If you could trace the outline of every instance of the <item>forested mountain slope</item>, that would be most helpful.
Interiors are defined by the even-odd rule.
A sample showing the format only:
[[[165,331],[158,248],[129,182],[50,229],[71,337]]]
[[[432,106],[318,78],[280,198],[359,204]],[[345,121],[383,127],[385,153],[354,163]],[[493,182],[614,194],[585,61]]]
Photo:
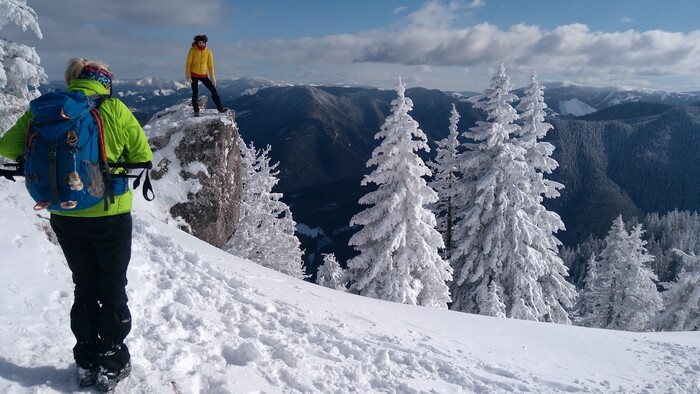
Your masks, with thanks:
[[[658,212],[663,213],[674,209],[695,211],[700,209],[700,177],[696,170],[700,165],[700,108],[693,106],[672,107],[659,115],[621,120],[597,121],[550,119],[554,127],[549,136],[557,149],[553,155],[560,165],[552,177],[565,185],[561,198],[549,201],[549,206],[560,214],[567,226],[567,232],[559,237],[567,244],[577,243],[591,234],[601,237],[606,232],[616,215],[621,214],[625,217],[638,216],[643,213]]]
[[[626,103],[605,108],[608,118],[618,113],[622,119],[588,120],[592,115],[578,119],[548,118],[555,127],[546,138],[556,146],[554,157],[561,165],[550,177],[566,185],[560,198],[547,201],[546,205],[561,215],[567,228],[559,237],[566,245],[576,244],[590,235],[604,236],[615,217],[620,214],[627,218],[650,212],[664,212],[675,209],[700,211],[700,180],[694,170],[700,163],[700,108],[690,105],[676,107],[664,104]],[[308,255],[335,252],[342,262],[355,252],[347,247],[349,219],[360,210],[357,200],[369,190],[360,186],[361,179],[368,171],[365,164],[377,142],[372,139],[389,110],[394,93],[377,89],[357,88],[294,86],[267,88],[232,101],[243,138],[260,147],[270,144],[272,160],[280,162],[280,190],[290,204],[296,220],[312,230],[301,238]],[[448,134],[450,104],[455,103],[461,117],[458,130],[465,131],[483,116],[463,97],[435,90],[412,88],[405,93],[414,103],[413,116],[427,135],[431,146]]]

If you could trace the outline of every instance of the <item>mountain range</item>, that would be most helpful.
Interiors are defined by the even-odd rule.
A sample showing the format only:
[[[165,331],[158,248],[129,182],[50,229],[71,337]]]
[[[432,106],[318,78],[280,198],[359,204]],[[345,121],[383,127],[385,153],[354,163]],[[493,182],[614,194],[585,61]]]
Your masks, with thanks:
[[[545,83],[544,98],[550,110],[548,120],[554,127],[545,138],[556,146],[554,157],[560,166],[550,177],[565,185],[560,198],[546,201],[548,208],[560,214],[567,229],[556,236],[566,245],[574,245],[591,235],[604,236],[617,214],[627,218],[650,212],[666,212],[673,209],[700,210],[700,179],[692,169],[700,167],[700,109],[698,92],[676,93],[616,87],[594,87],[568,83]],[[270,144],[272,161],[280,163],[278,191],[284,193],[284,200],[290,205],[306,255],[309,273],[314,273],[323,253],[334,252],[341,263],[355,254],[346,244],[354,230],[349,227],[350,218],[362,209],[356,201],[371,188],[360,186],[361,178],[370,171],[365,165],[379,141],[373,140],[390,109],[390,103],[396,96],[395,91],[363,87],[296,85],[273,82],[258,78],[244,78],[235,80],[222,80],[217,87],[224,104],[236,111],[236,121],[243,139],[261,149]],[[461,116],[458,128],[464,132],[484,116],[471,105],[480,96],[470,92],[450,92],[410,87],[405,94],[415,103],[411,114],[428,137],[430,146],[447,135],[451,105],[455,105]],[[188,85],[175,81],[146,79],[137,81],[117,81],[114,92],[132,109],[144,125],[156,112],[190,99],[191,92]],[[433,157],[434,151],[423,154],[425,160]],[[522,88],[513,92],[521,97]],[[61,87],[55,84],[44,89]]]
[[[553,83],[545,83],[544,97],[549,108],[560,116],[581,116],[586,115],[615,106],[638,102],[647,103],[672,105],[672,106],[689,104],[697,102],[700,98],[697,92],[670,92],[655,90],[611,86],[601,87],[588,86],[572,83],[557,82]],[[515,95],[522,96],[524,88],[514,90]]]

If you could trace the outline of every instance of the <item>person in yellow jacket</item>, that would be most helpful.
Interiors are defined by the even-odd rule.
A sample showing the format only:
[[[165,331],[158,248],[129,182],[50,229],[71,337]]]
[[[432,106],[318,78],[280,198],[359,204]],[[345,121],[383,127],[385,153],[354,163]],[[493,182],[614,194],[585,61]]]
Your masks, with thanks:
[[[131,372],[130,355],[124,340],[131,328],[131,315],[126,301],[127,269],[131,255],[132,229],[132,192],[128,188],[123,194],[114,196],[116,200],[105,209],[103,204],[77,211],[50,212],[50,222],[72,273],[74,285],[74,302],[70,314],[71,327],[77,342],[72,351],[78,368],[79,384],[85,386],[97,383],[98,389],[111,387]],[[121,100],[109,97],[104,100],[99,108],[104,124],[104,141],[108,162],[142,163],[152,161],[152,152],[144,132],[135,117]],[[71,58],[64,75],[68,90],[79,90],[89,96],[96,95],[110,96],[112,91],[112,74],[105,62]],[[0,139],[0,155],[12,159],[22,157],[28,126],[34,116],[29,109],[19,119]]]
[[[198,85],[200,81],[210,91],[218,112],[226,112],[228,108],[223,107],[219,96],[216,89],[216,81],[214,68],[213,55],[211,51],[207,46],[208,39],[206,35],[196,35],[187,56],[186,67],[186,81],[191,84],[192,90],[192,105],[195,117],[199,117],[198,94]]]

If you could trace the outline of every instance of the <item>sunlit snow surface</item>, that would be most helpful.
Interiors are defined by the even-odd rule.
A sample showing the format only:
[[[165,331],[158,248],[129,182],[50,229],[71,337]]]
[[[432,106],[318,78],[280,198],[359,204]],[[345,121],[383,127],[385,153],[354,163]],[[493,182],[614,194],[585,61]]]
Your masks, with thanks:
[[[134,241],[128,288],[134,328],[127,339],[135,371],[115,389],[123,393],[490,393],[512,392],[553,393],[567,392],[620,393],[699,393],[700,389],[700,333],[695,332],[673,333],[632,333],[495,318],[385,302],[344,293],[297,280],[227,254],[155,219],[140,195],[135,194]],[[71,276],[59,248],[49,239],[47,213],[35,213],[23,185],[0,179],[0,393],[40,393],[93,392],[78,387],[71,349],[75,342],[69,327],[69,313],[73,298]]]

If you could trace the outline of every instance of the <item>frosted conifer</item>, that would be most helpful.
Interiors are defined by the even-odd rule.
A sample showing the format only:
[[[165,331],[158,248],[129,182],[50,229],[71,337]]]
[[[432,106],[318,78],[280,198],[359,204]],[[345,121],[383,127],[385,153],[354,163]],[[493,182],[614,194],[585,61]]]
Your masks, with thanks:
[[[653,327],[660,330],[677,331],[700,331],[700,257],[693,255],[689,255],[677,249],[671,251],[678,256],[683,262],[683,269],[678,275],[676,281],[670,283],[666,282],[660,284],[667,290],[661,293],[663,301],[664,307],[662,312],[653,318]]]
[[[323,257],[324,263],[318,268],[317,275],[317,284],[333,289],[345,291],[346,289],[346,281],[343,268],[339,264],[336,259],[335,255],[331,253],[332,254],[324,254]]]
[[[473,313],[522,319],[570,323],[565,307],[570,307],[575,296],[575,287],[565,281],[566,269],[557,253],[558,240],[552,234],[562,224],[558,216],[547,211],[540,205],[544,188],[534,188],[532,184],[538,178],[536,168],[528,159],[528,146],[515,136],[522,132],[515,122],[520,118],[511,103],[518,98],[511,92],[512,86],[502,63],[485,92],[485,99],[474,104],[486,113],[487,120],[480,122],[463,135],[474,142],[465,144],[466,151],[459,154],[460,172],[464,174],[456,188],[455,204],[459,209],[456,215],[455,244],[451,260],[455,271],[452,284],[453,304],[452,309]],[[537,110],[533,110],[525,116],[537,116]]]
[[[573,301],[577,296],[575,287],[564,279],[568,274],[566,266],[558,254],[561,243],[553,234],[566,229],[559,215],[546,209],[543,204],[544,198],[555,198],[560,196],[559,190],[565,187],[561,184],[545,178],[545,174],[549,174],[558,167],[558,163],[551,157],[555,148],[551,143],[541,141],[552,127],[545,119],[547,106],[544,99],[544,89],[537,80],[533,70],[529,83],[517,108],[520,112],[520,126],[515,133],[516,137],[512,141],[524,148],[525,160],[529,174],[530,199],[526,201],[524,210],[532,221],[531,225],[537,227],[538,242],[529,243],[534,250],[533,258],[542,260],[547,269],[547,273],[539,279],[543,290],[543,296],[549,310],[545,315],[543,320],[561,323],[569,323],[568,314],[565,309],[573,307]]]
[[[273,187],[278,183],[276,164],[270,165],[269,153],[270,147],[258,152],[252,143],[249,148],[241,138],[239,144],[241,151],[243,174],[243,194],[240,210],[240,219],[236,231],[224,248],[228,252],[299,279],[304,278],[305,274],[299,240],[295,234],[296,225],[288,206],[280,200],[283,194],[272,192]]]
[[[646,329],[650,319],[662,308],[662,299],[656,288],[657,277],[646,265],[655,258],[647,252],[645,247],[646,241],[642,240],[642,230],[641,225],[636,226],[628,233],[625,229],[623,220],[620,214],[615,220],[605,240],[606,245],[599,257],[598,274],[599,292],[598,300],[600,301],[593,313],[601,316],[601,328],[635,331],[640,331]]]
[[[400,79],[397,88],[398,97],[392,101],[391,112],[374,139],[382,139],[380,146],[375,149],[367,165],[377,167],[363,179],[362,185],[377,184],[377,189],[360,198],[360,203],[370,206],[352,218],[351,225],[363,226],[349,241],[360,254],[348,261],[348,274],[351,281],[350,291],[366,296],[396,302],[445,308],[450,299],[446,282],[451,279],[451,269],[437,251],[444,247],[442,238],[435,228],[436,224],[435,215],[425,206],[437,200],[437,193],[428,186],[424,177],[430,175],[430,171],[416,152],[420,150],[429,150],[426,137],[418,124],[408,113],[414,104],[405,94],[405,87]]]
[[[454,185],[458,176],[457,151],[460,144],[458,140],[458,131],[457,127],[460,116],[453,103],[450,120],[449,133],[445,139],[437,142],[436,156],[433,162],[429,163],[433,171],[433,181],[429,184],[438,194],[439,200],[430,207],[436,215],[437,223],[437,229],[443,236],[445,247],[445,251],[442,255],[449,258],[452,247],[452,243],[454,222],[454,210],[452,198],[454,194]]]
[[[601,288],[598,272],[598,263],[594,254],[589,257],[585,282],[585,286],[578,301],[578,316],[577,323],[584,326],[593,327],[600,327],[604,326],[605,315],[601,305],[605,305],[608,295]]]
[[[520,111],[521,127],[516,131],[517,141],[525,150],[525,159],[530,167],[532,178],[532,185],[541,196],[539,201],[543,201],[541,197],[552,198],[560,196],[558,190],[564,188],[562,184],[549,180],[544,179],[544,174],[550,173],[558,167],[558,163],[551,157],[555,148],[551,143],[540,141],[553,126],[545,121],[547,105],[544,100],[543,88],[539,83],[533,70],[528,87],[524,90],[525,94],[517,107]],[[564,230],[564,225],[558,217],[547,220],[555,225],[553,231]]]

